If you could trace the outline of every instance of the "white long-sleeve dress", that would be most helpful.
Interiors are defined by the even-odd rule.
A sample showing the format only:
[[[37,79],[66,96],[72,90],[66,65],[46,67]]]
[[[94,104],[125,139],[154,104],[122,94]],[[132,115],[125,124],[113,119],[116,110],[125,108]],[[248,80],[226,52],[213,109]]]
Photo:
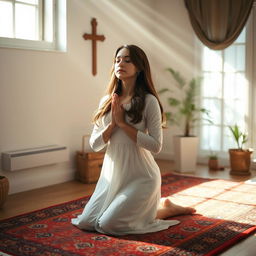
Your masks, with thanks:
[[[155,219],[161,195],[161,177],[159,168],[150,152],[159,153],[162,146],[162,139],[161,116],[160,108],[157,99],[152,94],[146,94],[145,104],[142,121],[136,124],[130,123],[130,118],[126,116],[126,122],[133,126],[138,130],[137,137],[137,143],[131,140],[122,129],[116,127],[107,145],[103,139],[102,134],[107,125],[111,122],[111,114],[109,113],[103,117],[99,125],[95,125],[90,138],[90,145],[95,152],[107,147],[100,176],[94,192],[84,209],[81,215],[72,219],[72,223],[81,229],[90,230],[95,230],[102,233],[116,235],[135,234],[139,234],[158,231],[166,229],[170,226],[178,224],[178,220],[165,220]],[[131,104],[125,104],[123,108],[128,109]],[[102,99],[101,104],[106,98]]]

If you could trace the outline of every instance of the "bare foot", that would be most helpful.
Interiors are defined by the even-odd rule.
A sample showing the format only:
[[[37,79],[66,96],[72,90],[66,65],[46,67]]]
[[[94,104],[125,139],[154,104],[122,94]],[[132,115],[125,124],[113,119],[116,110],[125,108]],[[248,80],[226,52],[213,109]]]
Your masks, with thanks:
[[[157,219],[163,219],[179,215],[187,215],[192,214],[196,212],[196,209],[195,209],[191,207],[185,207],[172,203],[170,199],[168,198],[162,198],[160,202],[160,205],[158,210],[157,211]]]

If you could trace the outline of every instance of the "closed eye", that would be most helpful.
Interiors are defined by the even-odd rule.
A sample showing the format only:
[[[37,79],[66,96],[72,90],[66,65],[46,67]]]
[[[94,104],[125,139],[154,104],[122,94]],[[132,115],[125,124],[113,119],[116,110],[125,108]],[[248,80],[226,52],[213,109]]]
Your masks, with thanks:
[[[123,57],[116,57],[115,62],[115,63],[119,63],[123,58],[126,63],[130,63],[131,62],[130,57],[131,56],[125,56]]]

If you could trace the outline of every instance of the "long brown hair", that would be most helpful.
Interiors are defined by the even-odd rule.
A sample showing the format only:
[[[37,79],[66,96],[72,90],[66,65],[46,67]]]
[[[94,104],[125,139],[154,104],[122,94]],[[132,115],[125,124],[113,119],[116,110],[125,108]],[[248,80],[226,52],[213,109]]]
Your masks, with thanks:
[[[133,45],[123,45],[116,50],[112,67],[111,72],[111,78],[107,89],[107,93],[109,97],[98,110],[93,118],[93,122],[96,123],[103,116],[111,110],[111,104],[112,96],[115,92],[119,95],[123,94],[122,93],[122,81],[118,79],[115,75],[114,71],[114,67],[115,59],[119,51],[124,48],[128,49],[131,61],[139,71],[137,77],[135,84],[134,90],[134,94],[131,100],[131,108],[125,113],[131,118],[131,122],[135,124],[142,120],[142,114],[145,104],[145,98],[146,94],[150,94],[154,95],[157,99],[161,110],[162,118],[162,122],[166,121],[163,112],[163,108],[156,91],[152,80],[150,67],[148,59],[146,55],[142,49],[137,46]]]

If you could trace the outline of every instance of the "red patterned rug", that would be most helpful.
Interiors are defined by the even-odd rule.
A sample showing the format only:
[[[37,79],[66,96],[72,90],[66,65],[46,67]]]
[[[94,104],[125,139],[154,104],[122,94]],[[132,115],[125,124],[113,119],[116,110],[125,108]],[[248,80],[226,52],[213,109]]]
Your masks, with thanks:
[[[23,256],[58,256],[99,255],[124,256],[147,255],[161,255],[165,256],[184,255],[196,256],[203,255],[215,255],[236,243],[256,230],[256,186],[239,182],[198,178],[187,176],[169,174],[162,177],[162,196],[172,195],[174,202],[185,205],[197,207],[197,215],[174,217],[182,222],[164,231],[141,235],[134,235],[115,237],[92,232],[82,231],[70,224],[70,219],[79,214],[90,197],[86,197],[4,220],[0,222],[0,251],[8,255]]]

